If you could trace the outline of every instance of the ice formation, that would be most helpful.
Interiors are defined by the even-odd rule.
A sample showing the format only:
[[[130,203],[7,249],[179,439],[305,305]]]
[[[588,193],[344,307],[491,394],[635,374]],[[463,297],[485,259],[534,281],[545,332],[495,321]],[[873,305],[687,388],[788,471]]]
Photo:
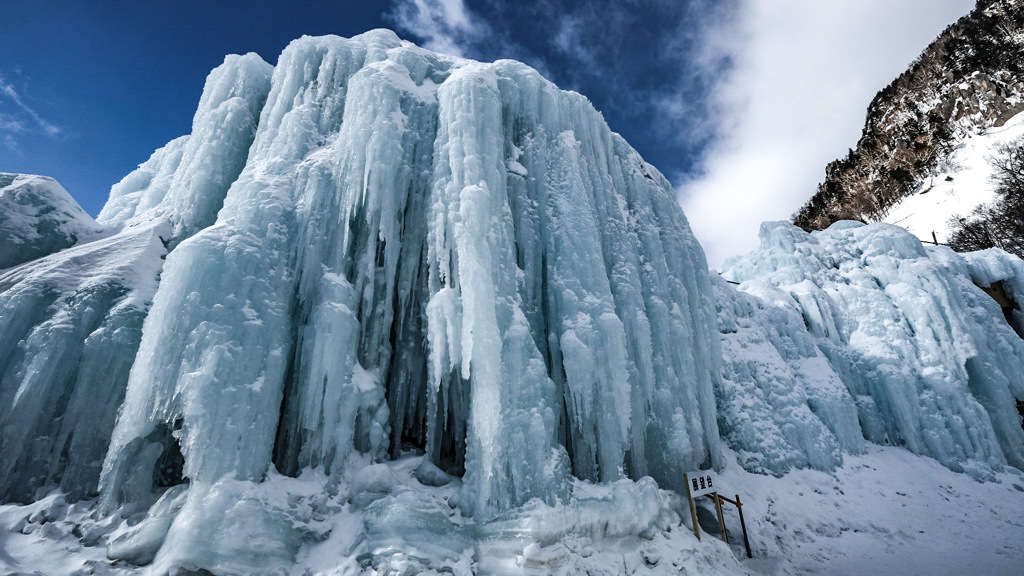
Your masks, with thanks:
[[[304,37],[289,45],[274,68],[254,55],[231,56],[209,76],[189,135],[173,140],[114,187],[97,223],[61,207],[71,198],[52,193],[0,228],[26,248],[0,275],[0,492],[3,501],[31,502],[58,483],[69,500],[97,497],[92,513],[110,518],[85,529],[83,541],[107,543],[107,557],[167,573],[205,570],[218,574],[287,572],[297,561],[331,570],[495,572],[601,567],[600,541],[628,541],[638,551],[656,537],[685,552],[679,491],[684,471],[722,466],[723,439],[749,471],[781,475],[795,468],[833,470],[868,441],[898,444],[980,477],[1005,464],[1024,467],[1024,437],[1013,401],[1024,396],[1024,345],[1006,322],[1021,327],[1020,309],[1005,312],[978,287],[997,284],[1013,298],[1024,297],[1024,263],[997,251],[964,256],[929,249],[894,226],[841,223],[812,236],[784,223],[765,226],[760,250],[733,262],[724,276],[743,283],[738,290],[711,275],[668,182],[607,126],[585,97],[558,89],[529,67],[509,60],[486,64],[432,54],[379,29],[354,38]],[[613,562],[656,566],[659,554],[636,553]],[[0,189],[38,181],[17,176]]]
[[[150,159],[112,188],[109,199],[96,220],[103,225],[112,226],[134,218],[150,220],[165,219],[173,228],[173,244],[212,224],[223,203],[228,188],[237,178],[245,164],[248,151],[252,143],[260,113],[270,88],[270,78],[273,68],[257,55],[251,53],[244,56],[231,55],[208,76],[193,122],[192,133],[174,140],[155,152]]]
[[[5,501],[31,501],[39,488],[56,482],[74,498],[93,494],[140,338],[148,303],[157,288],[157,277],[165,250],[161,237],[169,234],[165,224],[155,222],[82,244],[10,269],[0,275],[0,470],[0,493]]]
[[[861,434],[873,443],[901,445],[916,453],[933,457],[949,467],[981,476],[1006,464],[1024,468],[1024,433],[1014,399],[1024,397],[1024,342],[1013,333],[997,303],[975,285],[1005,280],[1014,290],[1019,289],[1021,260],[999,251],[961,256],[944,247],[926,248],[903,228],[881,223],[871,225],[842,221],[811,235],[787,223],[765,223],[760,231],[761,248],[727,263],[723,276],[742,283],[739,289],[762,297],[762,301],[783,308],[766,337],[776,350],[798,360],[781,363],[797,372],[796,377],[779,369],[773,354],[739,349],[744,317],[753,316],[742,307],[764,306],[734,297],[736,312],[722,311],[726,345],[722,416],[739,452],[752,454],[752,461],[776,473],[785,472],[793,458],[785,450],[794,447],[806,457],[826,464],[834,450],[827,436],[811,450],[799,449],[808,439],[785,434],[785,430],[799,430],[808,419],[806,412],[749,410],[744,407],[750,396],[735,393],[737,385],[769,399],[768,404],[802,405],[799,387],[807,388],[809,410],[820,418],[822,397],[833,403],[829,417],[820,419],[839,442],[855,442],[854,422],[846,415],[851,401],[856,407]],[[813,346],[792,336],[790,311],[798,313],[813,339]],[[799,375],[800,364],[825,356],[829,365]],[[844,383],[848,398],[837,395],[836,381]],[[781,398],[774,389],[785,379],[798,385],[783,385]],[[728,335],[730,322],[739,326],[738,335]],[[745,419],[755,419],[757,426],[739,426]],[[761,428],[773,432],[767,435],[752,434]],[[719,308],[729,308],[730,302],[723,298]]]
[[[285,508],[270,507],[256,495],[269,474],[323,473],[328,491],[347,491],[355,507],[371,464],[424,451],[427,483],[461,476],[447,503],[482,524],[533,501],[546,507],[570,502],[576,479],[605,483],[652,477],[662,487],[678,487],[685,470],[718,465],[720,448],[713,394],[719,359],[712,294],[703,253],[688,228],[668,182],[608,127],[584,96],[560,90],[525,65],[510,61],[483,64],[431,54],[380,30],[354,38],[306,37],[291,43],[273,69],[254,55],[230,57],[209,76],[190,136],[173,140],[115,187],[98,220],[114,235],[84,247],[111,276],[63,268],[67,286],[35,291],[61,295],[51,317],[93,311],[60,339],[46,338],[46,321],[25,317],[22,329],[40,338],[3,338],[22,363],[4,370],[4,397],[40,405],[3,414],[5,424],[49,440],[28,459],[0,454],[20,472],[6,477],[5,499],[32,499],[32,489],[61,478],[79,497],[93,494],[97,463],[104,458],[99,484],[104,511],[144,520],[109,546],[112,557],[163,567],[214,568],[241,571],[293,561],[303,534]],[[123,348],[113,355],[102,345],[98,356],[122,364],[90,399],[67,400],[98,378],[70,354],[47,362],[57,379],[31,365],[90,335],[121,334]],[[90,445],[69,453],[88,458],[88,473],[72,470],[63,436],[23,425],[69,426],[99,405],[116,426],[101,422]],[[98,306],[74,308],[69,292],[98,284],[113,292]],[[21,278],[45,263],[45,258],[6,273],[9,300],[35,285]],[[96,325],[121,309],[134,313],[132,327]],[[22,316],[41,306],[11,301]],[[367,515],[386,504],[368,502]]]
[[[863,439],[854,402],[843,382],[808,331],[798,310],[787,302],[789,294],[768,283],[753,281],[736,290],[720,278],[715,285],[723,358],[721,386],[716,392],[722,436],[737,453],[739,462],[746,470],[781,475],[795,468],[834,470],[842,461],[842,454],[862,452]]]

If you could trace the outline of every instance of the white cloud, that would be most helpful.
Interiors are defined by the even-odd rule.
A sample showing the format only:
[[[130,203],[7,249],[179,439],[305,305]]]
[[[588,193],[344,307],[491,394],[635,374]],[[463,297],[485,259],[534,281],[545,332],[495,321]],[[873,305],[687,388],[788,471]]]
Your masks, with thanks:
[[[4,77],[0,75],[0,140],[5,148],[12,152],[21,153],[21,148],[18,141],[14,135],[18,135],[38,133],[54,138],[62,134],[61,128],[47,121],[25,102],[13,85],[6,81]]]
[[[488,33],[488,25],[469,10],[462,0],[399,0],[395,5],[392,15],[398,27],[423,39],[422,46],[429,50],[456,56],[466,56],[465,52],[470,44]]]
[[[56,136],[61,133],[61,129],[42,118],[36,111],[26,104],[12,85],[6,82],[2,75],[0,77],[0,94],[4,95],[11,102],[26,115],[30,118],[35,125],[44,133],[51,136]],[[10,115],[4,115],[5,119],[4,124],[13,126],[17,122],[10,119]],[[24,129],[23,124],[19,127]]]
[[[721,26],[707,37],[713,50],[725,51],[733,60],[732,72],[718,84],[712,99],[720,114],[716,122],[721,137],[706,158],[704,175],[680,186],[681,202],[695,232],[707,252],[710,266],[718,267],[727,256],[747,252],[757,246],[756,235],[761,221],[787,219],[813,194],[824,175],[824,166],[856,145],[871,98],[898,75],[948,25],[973,8],[974,0],[830,0],[742,0],[735,20]]]
[[[583,36],[584,24],[580,18],[569,14],[559,19],[558,31],[553,40],[553,45],[557,50],[574,59],[584,66],[596,66],[596,60],[592,52],[585,46]]]

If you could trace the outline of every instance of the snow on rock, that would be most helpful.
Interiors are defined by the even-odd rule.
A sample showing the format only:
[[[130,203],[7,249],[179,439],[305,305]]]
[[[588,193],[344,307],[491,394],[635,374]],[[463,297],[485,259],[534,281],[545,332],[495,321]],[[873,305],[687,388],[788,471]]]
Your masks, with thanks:
[[[785,222],[762,224],[760,249],[727,263],[724,276],[741,283],[740,290],[764,294],[768,284],[772,303],[799,313],[820,350],[856,405],[863,436],[874,443],[901,445],[916,453],[931,456],[952,469],[987,478],[1004,464],[1024,468],[1024,431],[1014,403],[1024,390],[1024,342],[1013,333],[994,300],[973,285],[967,261],[944,247],[926,250],[918,240],[900,227],[880,223],[869,225],[844,221],[811,235]],[[994,277],[1011,277],[1014,267],[996,263],[1011,256],[968,256],[980,276],[986,262]],[[726,366],[744,358],[745,350],[732,357],[726,353]],[[742,455],[749,443],[734,443]],[[834,398],[835,387],[829,387],[827,397]],[[812,400],[819,392],[807,392]]]
[[[61,185],[51,178],[43,176],[0,173],[0,270],[50,254],[100,235],[103,230],[79,205]]]
[[[1024,113],[1018,113],[1001,126],[988,128],[980,134],[970,134],[955,144],[954,148],[936,169],[936,174],[922,181],[917,192],[901,200],[891,208],[882,220],[905,228],[925,242],[933,242],[933,236],[940,243],[948,242],[951,230],[950,221],[954,216],[969,217],[973,210],[980,205],[991,202],[996,198],[992,158],[998,155],[999,146],[1010,145],[1024,136]]]

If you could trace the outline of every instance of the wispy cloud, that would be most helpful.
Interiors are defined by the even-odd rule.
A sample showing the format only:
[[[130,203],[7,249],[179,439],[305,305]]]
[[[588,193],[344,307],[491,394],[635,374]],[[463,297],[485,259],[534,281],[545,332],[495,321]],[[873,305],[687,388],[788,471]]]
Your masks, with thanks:
[[[841,0],[822,2],[815,0],[742,0],[735,18],[725,21],[708,38],[707,51],[721,53],[733,63],[728,73],[720,77],[712,93],[716,137],[703,165],[702,175],[679,186],[682,205],[713,266],[720,266],[725,257],[756,248],[756,235],[761,221],[788,219],[814,192],[828,162],[841,156],[857,142],[870,99],[909,65],[941,30],[973,7],[974,0]]]
[[[468,46],[487,35],[489,30],[488,24],[468,9],[463,0],[398,0],[391,15],[400,29],[413,34],[423,40],[423,47],[433,51],[461,57],[467,56]]]
[[[53,138],[61,136],[63,132],[61,128],[43,118],[37,111],[28,104],[16,88],[0,74],[0,133],[4,147],[13,152],[20,152],[21,148],[15,135],[40,134]]]
[[[553,40],[553,44],[558,51],[586,66],[592,66],[596,65],[596,59],[591,49],[586,44],[584,33],[584,22],[578,15],[568,15],[560,19],[557,32]]]

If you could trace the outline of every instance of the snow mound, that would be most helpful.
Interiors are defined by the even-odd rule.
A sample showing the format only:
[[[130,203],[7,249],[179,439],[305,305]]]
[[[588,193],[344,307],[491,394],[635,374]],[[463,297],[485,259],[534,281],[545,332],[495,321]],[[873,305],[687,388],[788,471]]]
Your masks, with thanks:
[[[8,268],[58,251],[101,234],[104,230],[80,206],[61,185],[51,178],[43,176],[0,173],[0,269]]]

